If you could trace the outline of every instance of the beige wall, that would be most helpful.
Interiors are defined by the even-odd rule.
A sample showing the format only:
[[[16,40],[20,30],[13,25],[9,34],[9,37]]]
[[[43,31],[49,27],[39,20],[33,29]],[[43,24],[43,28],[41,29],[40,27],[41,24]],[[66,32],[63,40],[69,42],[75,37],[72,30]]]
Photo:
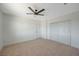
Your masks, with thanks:
[[[6,45],[16,43],[25,41],[30,40],[36,39],[39,35],[38,33],[40,21],[35,20],[30,18],[24,17],[13,16],[5,14],[4,15],[3,21],[4,19],[3,25],[4,31],[3,29],[4,35],[4,37],[3,38],[5,43],[3,44]]]

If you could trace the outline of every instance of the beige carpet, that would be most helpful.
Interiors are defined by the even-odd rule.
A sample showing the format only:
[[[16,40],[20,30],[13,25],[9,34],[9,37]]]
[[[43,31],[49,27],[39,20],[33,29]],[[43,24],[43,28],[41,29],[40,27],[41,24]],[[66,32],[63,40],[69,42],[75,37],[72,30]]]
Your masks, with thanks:
[[[2,55],[5,56],[76,56],[74,55],[78,56],[79,54],[79,50],[75,48],[62,44],[51,40],[37,39],[35,40],[33,40],[25,42],[12,45],[4,47],[2,51]]]

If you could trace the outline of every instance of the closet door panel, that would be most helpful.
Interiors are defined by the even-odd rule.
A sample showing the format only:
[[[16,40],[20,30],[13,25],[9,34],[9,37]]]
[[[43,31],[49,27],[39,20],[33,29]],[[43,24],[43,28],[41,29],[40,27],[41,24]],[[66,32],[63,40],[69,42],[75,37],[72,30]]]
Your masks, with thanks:
[[[79,48],[79,19],[75,20],[72,20],[71,33],[71,40],[72,38],[71,42],[71,46],[78,48]]]
[[[49,36],[50,34],[50,39],[53,40],[58,41],[58,33],[57,24],[53,23],[55,24],[50,24],[50,33]]]
[[[65,21],[65,34],[66,40],[66,44],[71,45],[71,21],[67,21],[66,23]]]
[[[52,23],[50,25],[50,39],[53,40],[58,41],[58,42],[70,45],[70,30],[69,25],[70,27],[70,21],[62,21],[64,22],[60,22]]]
[[[65,31],[64,23],[57,23],[58,25],[58,36],[59,42],[65,43],[66,42]]]
[[[58,37],[60,42],[63,43],[70,45],[70,28],[69,27],[70,23],[67,21],[59,23],[58,24],[58,32],[59,36]]]

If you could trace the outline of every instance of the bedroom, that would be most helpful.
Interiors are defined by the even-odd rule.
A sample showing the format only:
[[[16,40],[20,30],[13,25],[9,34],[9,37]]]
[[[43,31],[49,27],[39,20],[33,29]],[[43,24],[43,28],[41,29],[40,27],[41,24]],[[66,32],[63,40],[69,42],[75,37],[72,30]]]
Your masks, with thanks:
[[[79,3],[0,3],[0,54],[3,56],[17,56],[15,55],[20,56],[61,56],[59,55],[64,56],[62,55],[71,56],[79,56],[79,25],[78,27],[79,23]]]

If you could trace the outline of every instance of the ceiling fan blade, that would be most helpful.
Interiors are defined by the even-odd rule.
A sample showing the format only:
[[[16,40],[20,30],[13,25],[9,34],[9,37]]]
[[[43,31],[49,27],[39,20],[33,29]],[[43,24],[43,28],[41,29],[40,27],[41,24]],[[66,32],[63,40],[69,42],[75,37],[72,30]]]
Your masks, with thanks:
[[[46,9],[43,9],[37,12],[37,14],[38,14]]]
[[[30,14],[34,14],[32,13],[26,13],[27,15]]]
[[[44,14],[36,14],[39,15],[44,16]]]
[[[31,7],[28,7],[34,14],[35,12]]]

